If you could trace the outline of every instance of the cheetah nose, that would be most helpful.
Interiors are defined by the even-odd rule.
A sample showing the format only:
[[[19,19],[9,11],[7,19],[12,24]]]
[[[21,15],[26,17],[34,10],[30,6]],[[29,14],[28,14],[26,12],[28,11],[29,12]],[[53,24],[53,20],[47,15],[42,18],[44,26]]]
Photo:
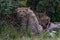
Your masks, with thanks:
[[[20,15],[23,16],[23,14]]]
[[[22,17],[23,17],[26,15],[24,14],[19,15]]]

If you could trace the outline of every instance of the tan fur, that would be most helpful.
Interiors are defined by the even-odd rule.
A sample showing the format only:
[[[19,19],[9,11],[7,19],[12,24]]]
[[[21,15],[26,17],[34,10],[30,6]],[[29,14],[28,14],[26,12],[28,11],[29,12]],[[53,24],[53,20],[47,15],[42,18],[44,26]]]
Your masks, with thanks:
[[[35,13],[38,19],[40,25],[42,25],[44,30],[47,29],[50,22],[50,16],[49,18],[46,14],[42,13]]]
[[[28,25],[29,30],[32,32],[32,34],[40,34],[42,32],[43,29],[42,29],[42,26],[41,25],[40,26],[36,16],[33,11],[30,9],[29,8],[21,7],[21,8],[18,8],[18,11],[17,11],[18,12],[17,15],[18,17],[21,17],[21,15],[23,15],[22,17],[24,20],[22,20],[22,23],[24,23],[24,24],[22,24],[21,28],[22,27],[21,29],[23,29],[20,31],[24,30],[23,32],[26,30],[26,26],[23,27],[24,24]],[[24,14],[26,14],[24,15]],[[23,22],[23,21],[25,21]],[[27,16],[27,17],[26,17]],[[28,22],[27,21],[28,21]],[[27,23],[26,22],[27,22]],[[27,24],[28,23],[28,24]]]

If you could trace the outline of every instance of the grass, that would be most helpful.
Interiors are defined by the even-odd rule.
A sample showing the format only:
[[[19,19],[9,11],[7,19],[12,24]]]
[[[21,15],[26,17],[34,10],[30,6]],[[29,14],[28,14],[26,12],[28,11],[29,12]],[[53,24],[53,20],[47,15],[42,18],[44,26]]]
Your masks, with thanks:
[[[32,36],[30,37],[26,36],[22,36],[24,37],[20,38],[20,32],[18,31],[17,30],[15,27],[9,27],[4,24],[4,21],[2,25],[0,24],[1,25],[0,28],[0,40],[60,40],[60,30],[58,30],[54,37],[51,37],[49,34],[49,32],[46,32],[38,36]],[[0,23],[1,23],[1,22],[0,21]],[[27,32],[28,32],[28,31],[27,30]]]
[[[32,36],[30,37],[26,36],[22,36],[24,37],[20,38],[20,33],[17,31],[16,30],[13,26],[12,28],[10,27],[5,27],[1,34],[0,35],[0,39],[3,40],[60,40],[60,33],[59,35],[60,32],[57,33],[55,37],[51,37],[48,32],[46,32],[38,36]]]

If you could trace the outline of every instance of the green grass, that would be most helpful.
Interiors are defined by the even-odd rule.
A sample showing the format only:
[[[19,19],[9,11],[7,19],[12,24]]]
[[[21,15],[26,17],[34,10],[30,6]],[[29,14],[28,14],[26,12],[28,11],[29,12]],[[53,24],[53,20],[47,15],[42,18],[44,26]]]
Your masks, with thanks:
[[[0,35],[0,39],[3,40],[60,40],[60,31],[56,33],[58,34],[55,35],[55,37],[51,37],[48,32],[46,32],[38,36],[32,36],[30,37],[26,36],[22,36],[24,37],[20,38],[20,32],[15,30],[17,29],[13,27],[5,27],[3,31],[2,29],[2,33]]]
[[[60,30],[58,30],[54,37],[51,37],[49,34],[49,32],[46,32],[38,36],[33,36],[29,37],[27,36],[29,32],[28,31],[30,30],[27,29],[26,33],[27,31],[26,36],[22,36],[24,37],[20,38],[20,33],[21,32],[17,31],[16,27],[9,27],[4,24],[4,20],[2,25],[0,24],[1,25],[0,28],[0,40],[60,40]],[[0,23],[1,23],[1,22],[0,21]]]

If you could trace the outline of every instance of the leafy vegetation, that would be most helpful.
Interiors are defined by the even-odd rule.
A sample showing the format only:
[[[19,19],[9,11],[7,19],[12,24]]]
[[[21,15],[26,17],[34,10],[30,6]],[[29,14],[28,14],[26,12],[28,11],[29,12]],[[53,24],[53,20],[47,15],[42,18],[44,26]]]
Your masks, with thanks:
[[[40,0],[37,6],[36,7],[36,11],[43,12],[43,13],[47,13],[47,16],[48,14],[51,18],[51,21],[54,21],[52,22],[56,21],[60,21],[59,17],[60,18],[59,14],[60,16],[60,5],[59,7],[60,3],[60,0]]]

